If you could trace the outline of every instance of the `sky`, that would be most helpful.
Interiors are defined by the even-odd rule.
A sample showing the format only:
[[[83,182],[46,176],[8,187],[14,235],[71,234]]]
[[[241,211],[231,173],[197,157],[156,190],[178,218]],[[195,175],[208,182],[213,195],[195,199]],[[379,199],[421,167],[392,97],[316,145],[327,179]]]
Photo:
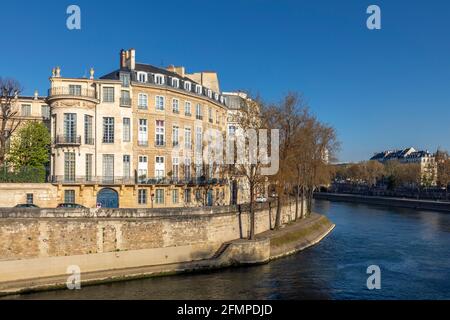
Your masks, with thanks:
[[[306,1],[258,0],[108,1],[7,1],[3,3],[0,24],[2,32],[0,54],[0,77],[14,77],[23,85],[25,95],[32,95],[36,88],[41,95],[47,92],[52,67],[61,66],[61,75],[67,77],[89,76],[89,67],[94,67],[96,78],[118,68],[120,49],[135,48],[137,61],[157,66],[184,65],[189,73],[212,69],[218,73],[222,91],[247,90],[262,97],[266,102],[279,102],[288,91],[301,92],[318,119],[336,128],[341,147],[338,157],[340,162],[367,160],[377,151],[411,146],[434,151],[439,147],[450,150],[450,1],[363,0],[312,0]],[[67,6],[77,4],[81,10],[81,30],[69,30],[66,26]],[[366,25],[368,5],[377,4],[381,10],[381,30],[369,30]]]

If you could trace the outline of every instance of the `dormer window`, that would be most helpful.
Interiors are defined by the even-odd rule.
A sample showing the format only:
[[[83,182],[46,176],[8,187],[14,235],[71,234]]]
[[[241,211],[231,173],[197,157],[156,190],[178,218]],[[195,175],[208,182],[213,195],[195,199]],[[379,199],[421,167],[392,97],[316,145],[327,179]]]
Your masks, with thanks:
[[[164,76],[160,74],[155,74],[155,83],[159,85],[163,85],[164,83]]]
[[[137,72],[137,79],[139,82],[143,82],[144,83],[148,81],[148,77],[147,73],[143,72]]]
[[[197,94],[201,94],[202,92],[202,87],[200,85],[196,85],[195,90],[195,91]]]
[[[218,93],[214,93],[214,98],[217,102],[219,99],[219,94]]]
[[[179,79],[177,78],[172,78],[172,85],[174,88],[178,88],[179,86]]]
[[[208,97],[211,98],[212,98],[212,90],[210,89],[208,89],[207,92]]]
[[[184,89],[187,91],[191,91],[191,83],[187,81],[185,81],[184,84]]]
[[[224,98],[222,95],[220,98],[220,102],[223,103],[224,103]]]

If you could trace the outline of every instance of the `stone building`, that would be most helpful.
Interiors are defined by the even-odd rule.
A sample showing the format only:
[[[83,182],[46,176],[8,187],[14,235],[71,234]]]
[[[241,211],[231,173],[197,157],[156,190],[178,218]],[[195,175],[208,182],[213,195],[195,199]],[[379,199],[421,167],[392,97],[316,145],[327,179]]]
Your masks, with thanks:
[[[119,69],[96,79],[92,68],[89,78],[76,78],[62,77],[60,67],[53,69],[47,101],[51,108],[51,134],[53,143],[51,153],[51,183],[57,187],[60,202],[74,202],[90,207],[173,207],[229,204],[230,196],[225,177],[219,170],[198,163],[204,146],[203,135],[211,129],[221,133],[226,131],[227,110],[224,97],[220,91],[218,78],[215,72],[186,73],[184,67],[170,66],[166,69],[136,62],[134,49],[120,52]]]

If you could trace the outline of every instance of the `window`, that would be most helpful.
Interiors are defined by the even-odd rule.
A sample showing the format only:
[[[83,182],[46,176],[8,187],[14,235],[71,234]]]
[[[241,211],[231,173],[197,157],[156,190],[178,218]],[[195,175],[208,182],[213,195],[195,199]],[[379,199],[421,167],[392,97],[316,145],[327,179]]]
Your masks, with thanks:
[[[84,130],[85,132],[84,143],[88,145],[92,145],[94,144],[93,133],[93,117],[89,115],[85,115],[84,118]]]
[[[222,96],[220,96],[220,102],[223,103],[224,103],[224,97]]]
[[[160,120],[156,120],[155,135],[155,145],[158,146],[164,146],[165,142],[164,141],[165,132],[164,125],[164,121]]]
[[[44,120],[49,120],[50,118],[50,107],[47,105],[41,105],[41,115]]]
[[[123,142],[129,142],[131,141],[131,137],[130,118],[123,118]]]
[[[228,132],[230,136],[234,136],[236,132],[236,126],[232,125],[230,125],[228,131]]]
[[[143,82],[143,83],[147,82],[148,77],[147,73],[143,72],[138,72],[137,75],[137,79],[139,82]]]
[[[196,189],[198,190],[195,190],[195,198],[196,202],[200,202],[201,200],[201,195],[200,190]]]
[[[161,179],[164,178],[165,174],[165,170],[164,157],[160,156],[156,156],[155,161],[155,176],[157,179]]]
[[[174,147],[178,146],[179,142],[179,127],[177,126],[173,126],[172,133],[172,143],[173,147]]]
[[[179,174],[179,159],[176,157],[175,156],[172,160],[172,177],[174,181],[178,180]]]
[[[209,122],[212,123],[213,121],[213,112],[212,108],[208,108],[208,114]]]
[[[179,100],[177,99],[173,99],[172,102],[172,109],[174,113],[179,113]]]
[[[103,143],[114,143],[114,118],[112,117],[104,117],[103,120]]]
[[[173,191],[172,189],[172,202],[173,204],[177,204],[178,203],[179,193],[178,189],[174,189]]]
[[[75,203],[75,190],[65,190],[64,195],[64,202],[67,203]]]
[[[22,104],[21,107],[21,116],[26,117],[32,116],[31,115],[31,105],[29,104]]]
[[[138,177],[140,182],[145,182],[146,178],[147,180],[148,161],[147,156],[139,156],[138,159]]]
[[[201,104],[197,104],[196,107],[196,119],[201,120],[202,120],[202,109]]]
[[[195,166],[195,170],[196,178],[201,178],[202,174],[203,176],[203,171],[202,164],[196,164]]]
[[[212,90],[210,89],[208,89],[207,92],[208,97],[211,98],[212,98]]]
[[[131,169],[130,164],[130,155],[123,155],[123,178],[127,179],[130,178],[130,173]]]
[[[147,119],[139,119],[138,139],[138,145],[143,146],[147,146],[148,144],[148,135],[147,130],[148,132],[147,125]]]
[[[154,79],[155,79],[155,83],[159,85],[163,85],[165,83],[164,78],[164,76],[160,74],[155,74]]]
[[[190,116],[191,114],[191,102],[187,101],[185,103],[185,114],[186,116]]]
[[[191,141],[191,129],[189,128],[185,128],[184,141],[185,139],[185,149],[190,150],[192,146]]]
[[[76,165],[75,158],[75,153],[73,152],[65,152],[64,155],[64,181],[67,182],[74,182],[75,180],[75,174],[76,170],[75,165]]]
[[[86,154],[85,169],[86,181],[92,181],[92,174],[93,170],[92,169],[93,159],[93,155],[91,154]]]
[[[187,81],[185,81],[184,84],[184,89],[187,91],[191,91],[191,83]]]
[[[114,102],[114,87],[104,87],[103,90],[103,102],[112,103]]]
[[[179,86],[179,79],[175,78],[172,78],[172,86],[176,88],[180,87]]]
[[[113,182],[114,180],[114,155],[112,154],[103,154],[103,168],[102,166],[103,174],[103,181],[106,182]]]
[[[76,116],[78,116],[74,113],[64,113],[64,123],[63,127],[64,133],[64,138],[66,143],[75,143],[76,141]]]
[[[195,140],[196,148],[196,152],[198,153],[202,153],[202,127],[196,127]]]
[[[138,96],[138,108],[141,109],[147,109],[148,107],[148,98],[147,94],[139,93]]]
[[[191,190],[189,189],[185,189],[184,192],[184,202],[186,203],[190,203],[191,201]]]
[[[219,94],[218,93],[214,93],[214,98],[217,102],[219,99]]]
[[[200,85],[196,85],[195,87],[195,91],[197,94],[201,94],[202,92],[202,87]]]
[[[27,193],[26,196],[26,203],[29,204],[33,204],[33,194],[31,193]]]
[[[189,158],[185,158],[184,172],[185,176],[185,180],[189,180],[191,176],[191,159]]]
[[[165,101],[164,96],[156,96],[155,99],[155,104],[156,110],[164,110]]]
[[[145,189],[139,189],[138,192],[138,204],[147,204],[147,190]]]
[[[128,90],[121,90],[120,106],[125,107],[129,107],[131,106],[131,102],[130,93]]]
[[[155,192],[155,203],[158,204],[164,204],[164,189],[156,189]]]
[[[129,87],[130,81],[130,75],[126,73],[120,73],[120,80],[122,84],[123,87]]]
[[[81,94],[81,85],[69,85],[69,95],[78,96],[82,95]]]

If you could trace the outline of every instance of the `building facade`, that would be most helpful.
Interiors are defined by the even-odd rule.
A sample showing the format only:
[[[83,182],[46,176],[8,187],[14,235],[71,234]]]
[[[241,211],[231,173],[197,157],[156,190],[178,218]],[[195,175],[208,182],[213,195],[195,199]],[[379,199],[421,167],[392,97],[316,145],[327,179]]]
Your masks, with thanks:
[[[119,69],[96,79],[92,68],[89,78],[66,78],[61,76],[61,68],[55,68],[52,73],[47,101],[51,108],[51,134],[53,142],[51,152],[51,181],[57,188],[60,201],[77,203],[90,207],[173,207],[230,204],[230,195],[225,175],[217,168],[200,161],[205,147],[204,135],[210,132],[225,133],[227,125],[227,110],[225,98],[220,91],[218,77],[214,72],[187,74],[183,67],[170,66],[166,69],[135,62],[135,49],[120,52]]]

